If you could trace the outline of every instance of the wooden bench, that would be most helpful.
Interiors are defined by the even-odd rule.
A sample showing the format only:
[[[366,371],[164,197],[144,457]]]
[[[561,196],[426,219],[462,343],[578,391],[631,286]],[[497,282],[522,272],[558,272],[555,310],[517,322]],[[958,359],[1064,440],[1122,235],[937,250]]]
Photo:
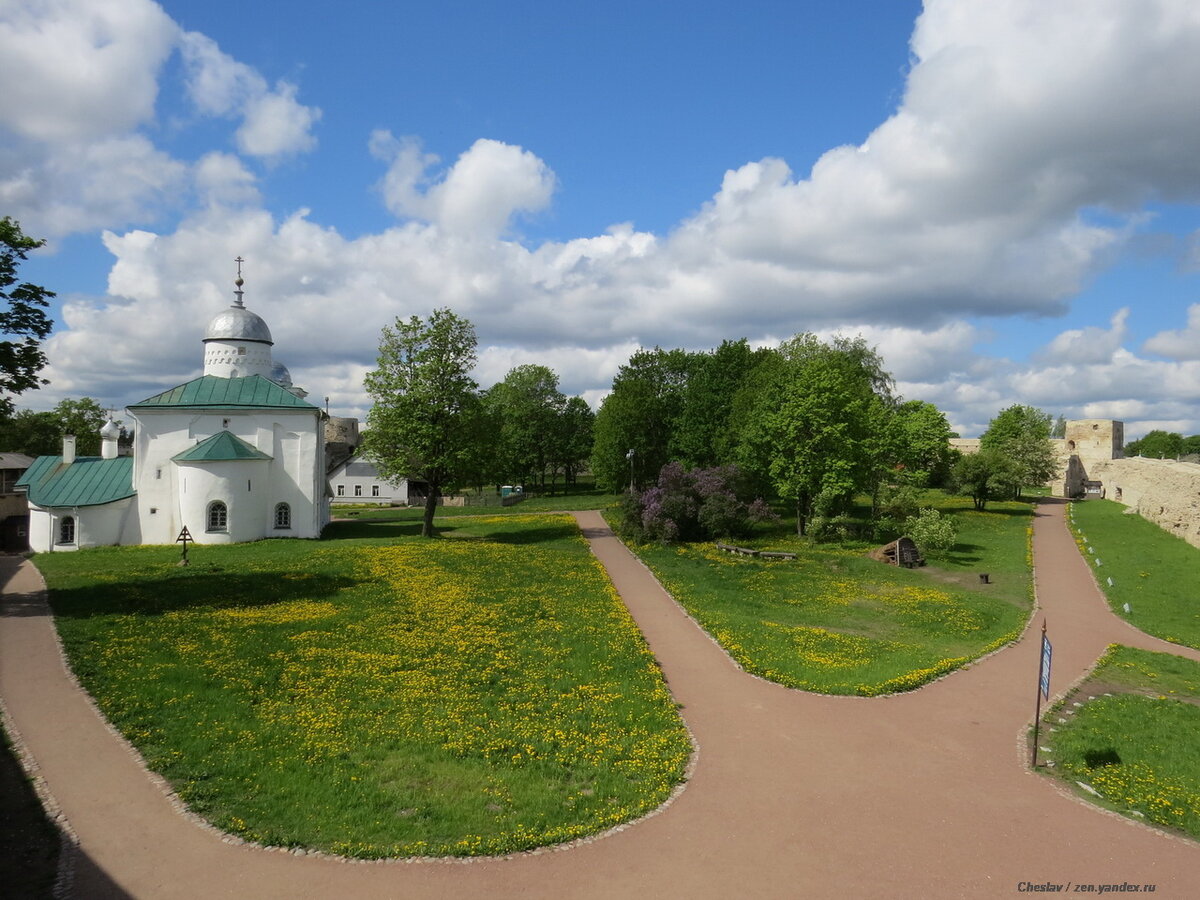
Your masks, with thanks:
[[[793,560],[797,558],[797,554],[792,552],[761,551],[753,549],[739,547],[718,542],[716,548],[724,552],[728,552],[746,556],[771,559],[784,559]]]

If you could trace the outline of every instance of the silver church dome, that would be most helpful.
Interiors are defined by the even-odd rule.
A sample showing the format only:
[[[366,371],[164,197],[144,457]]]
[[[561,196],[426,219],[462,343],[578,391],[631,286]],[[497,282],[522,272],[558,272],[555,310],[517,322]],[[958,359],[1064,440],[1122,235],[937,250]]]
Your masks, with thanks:
[[[273,344],[272,336],[266,323],[261,317],[237,303],[215,316],[209,323],[203,341],[220,340],[239,340]]]
[[[288,368],[281,362],[275,362],[269,375],[269,380],[285,388],[291,388],[293,384]]]

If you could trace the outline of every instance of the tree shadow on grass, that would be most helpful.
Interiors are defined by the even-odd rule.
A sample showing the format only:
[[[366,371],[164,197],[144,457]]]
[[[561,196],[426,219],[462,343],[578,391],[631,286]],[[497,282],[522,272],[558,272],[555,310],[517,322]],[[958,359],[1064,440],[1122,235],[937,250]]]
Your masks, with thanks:
[[[571,541],[579,536],[579,529],[573,520],[565,519],[558,522],[548,522],[542,525],[505,528],[503,524],[487,524],[480,533],[475,532],[482,527],[477,522],[466,518],[460,521],[448,517],[435,522],[435,533],[439,538],[480,543],[497,543],[513,545],[529,545]],[[322,536],[322,541],[332,541],[356,539],[393,539],[419,536],[421,528],[420,520],[336,521],[327,526]]]
[[[999,508],[989,505],[986,509],[982,510],[966,509],[961,512],[977,512],[989,516],[1027,517],[1037,514],[1036,502],[1032,509],[1028,508]],[[1028,502],[1029,498],[1026,499],[1019,502]]]
[[[985,548],[981,545],[969,543],[963,543],[961,542],[956,544],[947,555],[947,560],[956,564],[963,565],[967,565],[979,562],[983,558],[982,553]]]
[[[287,570],[246,573],[220,569],[214,566],[197,565],[184,568],[168,567],[158,577],[140,577],[133,580],[90,584],[83,587],[50,590],[50,604],[55,615],[64,618],[87,618],[99,615],[130,615],[153,616],[171,612],[194,609],[256,608],[294,601],[327,598],[359,583],[358,579],[307,572],[302,577],[290,578]]]
[[[457,540],[470,540],[485,543],[497,543],[515,545],[525,545],[568,542],[578,538],[580,532],[573,520],[559,524],[551,524],[535,527],[526,527],[510,530],[496,530],[480,535],[465,534],[454,538]]]
[[[356,539],[393,539],[403,537],[411,537],[420,535],[422,522],[418,519],[376,519],[372,520],[342,521],[331,522],[324,529],[321,536],[321,541],[332,541]]]

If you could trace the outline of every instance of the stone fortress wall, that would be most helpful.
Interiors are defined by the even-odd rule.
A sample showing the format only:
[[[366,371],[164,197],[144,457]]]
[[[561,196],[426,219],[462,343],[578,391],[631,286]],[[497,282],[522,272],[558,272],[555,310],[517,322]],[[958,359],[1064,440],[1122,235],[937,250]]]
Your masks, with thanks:
[[[1064,439],[1055,440],[1062,464],[1061,474],[1051,485],[1055,496],[1076,497],[1095,494],[1121,503],[1137,514],[1200,548],[1200,464],[1167,460],[1124,457],[1124,424],[1118,421],[1089,419],[1068,421]]]
[[[1113,459],[1096,463],[1088,471],[1089,478],[1102,481],[1106,498],[1122,503],[1143,517],[1200,548],[1200,464],[1138,457]]]
[[[1117,501],[1148,520],[1200,548],[1200,463],[1124,456],[1124,424],[1116,420],[1086,419],[1067,421],[1064,438],[1052,440],[1059,455],[1060,473],[1047,485],[1056,497],[1074,497],[1097,496]],[[964,453],[979,452],[979,439],[953,439],[950,444]]]

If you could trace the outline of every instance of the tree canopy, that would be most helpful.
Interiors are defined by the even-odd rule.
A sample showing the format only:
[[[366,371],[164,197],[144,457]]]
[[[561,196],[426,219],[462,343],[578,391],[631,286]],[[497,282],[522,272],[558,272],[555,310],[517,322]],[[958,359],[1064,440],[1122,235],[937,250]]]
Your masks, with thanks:
[[[38,375],[47,362],[40,343],[52,331],[52,321],[45,311],[54,293],[40,286],[27,282],[18,282],[18,264],[27,259],[27,253],[43,245],[44,241],[32,239],[23,233],[18,222],[6,216],[0,219],[0,333],[3,337],[0,341],[0,414],[11,415],[13,408],[13,397],[47,382]]]
[[[63,435],[75,434],[77,453],[82,456],[99,455],[101,442],[99,431],[107,419],[107,413],[94,398],[85,397],[77,400],[68,398],[61,401],[52,411],[42,412],[19,410],[12,415],[0,418],[0,449],[35,456],[61,454]]]
[[[924,401],[912,400],[899,405],[896,411],[900,446],[899,458],[913,481],[919,485],[940,485],[947,479],[952,459],[952,449],[949,443],[953,433],[944,414],[932,404]]]
[[[953,455],[948,444],[951,433],[944,415],[930,404],[915,401],[902,404],[878,353],[861,338],[834,337],[827,342],[804,332],[772,349],[752,350],[746,340],[725,341],[713,351],[639,350],[619,371],[596,419],[592,465],[598,484],[611,490],[643,488],[657,478],[667,461],[698,469],[736,465],[745,488],[755,495],[772,494],[795,503],[798,530],[805,533],[809,519],[836,516],[846,511],[856,493],[865,492],[877,501],[884,486],[945,480]]]
[[[560,470],[569,482],[591,455],[594,413],[581,397],[566,398],[559,389],[558,375],[545,366],[528,364],[512,368],[504,379],[486,392],[485,400],[494,434],[491,465],[493,476],[496,480],[537,486],[544,491],[548,475],[551,489],[555,487]]]
[[[1016,462],[1004,452],[994,449],[981,449],[978,453],[963,454],[954,465],[950,475],[951,483],[955,490],[972,497],[975,509],[984,510],[988,501],[1001,499],[1012,495],[1021,485],[1021,474]]]
[[[1175,459],[1184,454],[1185,450],[1185,439],[1181,434],[1162,430],[1152,430],[1139,440],[1130,443],[1126,445],[1124,452],[1127,457],[1139,456],[1148,458]]]
[[[1014,488],[1013,497],[1019,499],[1023,485],[1043,485],[1055,476],[1060,468],[1058,456],[1050,439],[1052,420],[1050,415],[1030,406],[1015,404],[1002,411],[991,421],[980,442],[981,450],[990,450],[1007,457],[1013,465]]]
[[[827,515],[845,508],[856,491],[874,492],[884,471],[893,463],[897,445],[890,380],[878,356],[862,339],[836,339],[827,345],[811,334],[801,334],[779,348],[782,364],[771,367],[771,379],[758,396],[756,413],[751,416],[744,439],[750,449],[743,457],[752,465],[763,465],[777,494],[795,504],[798,530],[802,535],[815,510]]]
[[[425,321],[413,315],[407,322],[397,319],[394,327],[384,327],[380,342],[377,368],[366,376],[365,386],[374,403],[368,414],[364,447],[386,479],[418,478],[428,485],[421,535],[432,537],[434,513],[442,491],[477,479],[485,432],[483,405],[471,373],[476,361],[476,337],[473,325],[448,309],[437,309]]]
[[[522,365],[510,370],[504,379],[486,392],[486,402],[496,429],[495,452],[495,476],[503,481],[544,484],[545,474],[553,459],[558,455],[556,444],[560,436],[559,421],[567,401],[559,390],[557,374],[543,365]]]
[[[610,490],[618,490],[632,479],[635,486],[643,486],[651,482],[670,459],[670,446],[684,408],[685,392],[695,355],[683,350],[664,350],[657,347],[652,350],[638,350],[618,370],[611,392],[603,402],[595,419],[592,470],[598,485]]]
[[[714,351],[693,355],[683,399],[683,405],[670,445],[672,458],[693,467],[713,466],[732,458],[738,439],[738,433],[728,426],[737,393],[756,367],[772,350],[751,350],[747,339],[735,341],[724,340]]]

